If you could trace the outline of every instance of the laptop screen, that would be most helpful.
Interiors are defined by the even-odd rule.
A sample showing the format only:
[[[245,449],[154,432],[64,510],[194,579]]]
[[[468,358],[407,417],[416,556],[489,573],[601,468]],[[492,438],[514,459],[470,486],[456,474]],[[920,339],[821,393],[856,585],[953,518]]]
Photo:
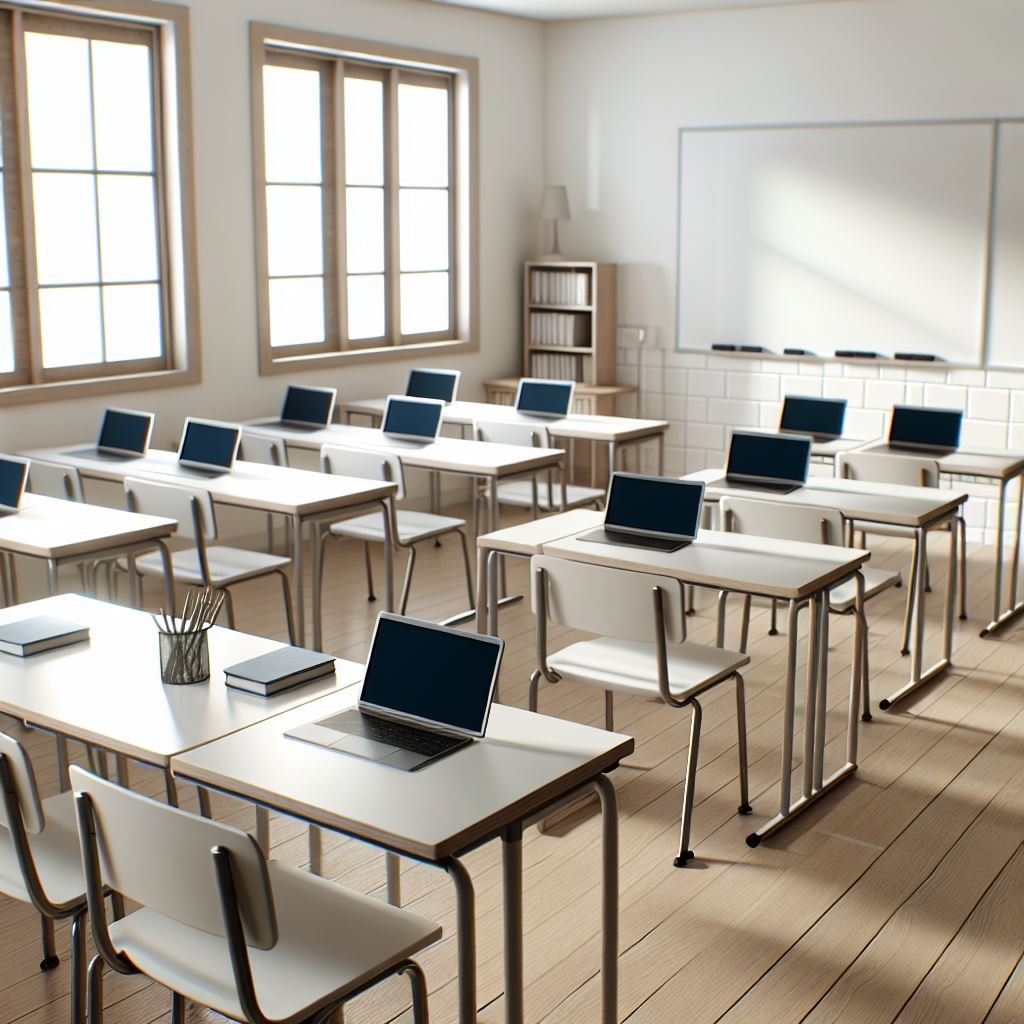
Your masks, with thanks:
[[[280,417],[281,421],[321,426],[326,426],[330,423],[336,397],[336,390],[332,388],[319,388],[288,385]]]
[[[574,381],[560,381],[538,380],[525,378],[520,381],[515,404],[516,410],[524,413],[551,416],[564,416],[568,414],[574,389]]]
[[[389,395],[382,427],[384,433],[391,436],[419,440],[434,440],[439,432],[444,403],[440,401],[427,399],[413,399]]]
[[[893,407],[888,440],[892,444],[901,444],[919,447],[955,449],[959,446],[963,413],[959,410],[937,409],[897,405]]]
[[[362,704],[481,737],[485,730],[492,696],[504,645],[500,639],[461,631],[382,612],[378,617],[367,663],[360,699]]]
[[[122,453],[146,454],[153,421],[153,414],[107,408],[104,413],[97,444],[98,449]]]
[[[14,511],[18,508],[25,486],[28,470],[28,462],[20,459],[4,457],[0,457],[0,509],[7,511]]]
[[[704,487],[703,483],[660,477],[646,476],[615,472],[611,479],[605,514],[605,528],[666,537],[691,539],[695,538],[699,529]]]
[[[240,428],[190,419],[186,421],[179,452],[179,462],[192,464],[213,469],[231,469],[238,445]]]
[[[846,399],[829,399],[799,396],[785,396],[779,430],[808,434],[816,437],[837,438],[842,435],[846,406]]]
[[[406,390],[406,396],[435,399],[448,403],[454,401],[460,375],[460,371],[424,369],[411,369]]]
[[[806,482],[811,452],[811,438],[775,434],[734,432],[731,439],[726,472],[729,479],[799,484]]]

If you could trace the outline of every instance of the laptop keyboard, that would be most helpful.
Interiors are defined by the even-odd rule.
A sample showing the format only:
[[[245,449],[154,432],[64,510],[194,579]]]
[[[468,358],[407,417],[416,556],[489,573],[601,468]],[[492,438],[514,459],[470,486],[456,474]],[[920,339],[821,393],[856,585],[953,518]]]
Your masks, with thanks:
[[[465,739],[446,735],[422,729],[363,713],[356,709],[350,709],[342,714],[323,720],[319,724],[332,729],[410,751],[421,755],[430,756],[443,753],[454,747],[465,743]]]

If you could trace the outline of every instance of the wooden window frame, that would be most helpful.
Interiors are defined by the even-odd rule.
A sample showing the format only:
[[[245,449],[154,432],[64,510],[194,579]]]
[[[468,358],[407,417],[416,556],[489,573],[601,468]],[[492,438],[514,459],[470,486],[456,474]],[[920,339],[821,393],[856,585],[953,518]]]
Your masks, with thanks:
[[[8,59],[0,63],[5,162],[5,193],[15,346],[15,373],[0,375],[0,406],[193,384],[201,380],[195,205],[192,162],[189,8],[150,0],[76,0],[74,8],[23,0],[18,3],[0,2],[0,11],[11,14],[0,30],[0,45]],[[154,358],[43,369],[42,361],[32,199],[32,172],[28,142],[27,99],[25,90],[23,33],[42,26],[44,21],[64,34],[123,39],[132,34],[151,42],[153,58],[154,175],[157,194],[158,252],[163,332],[161,356]]]
[[[478,61],[473,59],[254,22],[251,27],[253,150],[259,361],[261,375],[385,360],[471,352],[479,350],[478,253]],[[398,266],[397,207],[399,193],[396,152],[397,119],[392,108],[385,116],[385,181],[385,274],[388,284],[383,338],[347,340],[343,330],[348,281],[345,266],[344,142],[335,112],[341,102],[346,65],[355,73],[385,79],[385,102],[396,102],[398,81],[422,79],[434,83],[442,75],[448,84],[450,131],[449,225],[450,329],[444,332],[403,336],[398,332],[401,273]],[[266,62],[304,67],[318,60],[330,80],[321,95],[330,92],[331,113],[323,112],[325,292],[326,341],[312,345],[271,347],[270,341],[269,288],[263,88],[263,67]]]

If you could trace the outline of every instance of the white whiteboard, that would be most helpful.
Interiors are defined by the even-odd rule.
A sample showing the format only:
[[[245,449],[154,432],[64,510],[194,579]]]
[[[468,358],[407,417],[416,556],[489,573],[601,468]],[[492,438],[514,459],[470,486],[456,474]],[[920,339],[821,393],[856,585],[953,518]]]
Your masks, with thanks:
[[[999,125],[998,155],[994,205],[994,225],[988,363],[993,366],[1024,367],[1024,124],[1004,122]]]
[[[779,353],[790,346],[828,357],[838,350],[932,353],[952,363],[978,364],[982,357],[986,302],[994,122],[940,122],[682,130],[681,134],[678,311],[678,347],[705,349],[716,343],[758,345]]]

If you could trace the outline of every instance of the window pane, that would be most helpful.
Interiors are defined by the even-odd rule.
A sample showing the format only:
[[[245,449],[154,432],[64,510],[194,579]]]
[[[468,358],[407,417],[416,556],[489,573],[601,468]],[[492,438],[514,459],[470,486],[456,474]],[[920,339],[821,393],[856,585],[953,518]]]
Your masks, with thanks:
[[[268,182],[320,183],[322,179],[320,85],[320,73],[312,70],[265,65],[263,70],[266,173]]]
[[[156,219],[153,179],[148,176],[120,175],[98,175],[101,256],[103,281],[108,282],[154,280],[159,277]]]
[[[27,32],[25,38],[30,143],[32,167],[88,169],[93,167],[92,119],[90,106],[89,41],[81,38]]]
[[[348,277],[348,337],[352,340],[381,337],[385,333],[385,287],[383,275]]]
[[[383,82],[347,77],[344,84],[345,110],[345,150],[346,180],[348,184],[382,185],[384,181],[383,144]]]
[[[40,284],[86,283],[98,281],[96,210],[94,180],[91,174],[37,173],[33,174],[35,209],[37,259]]]
[[[446,272],[425,274],[405,274],[401,276],[400,304],[401,308],[401,334],[406,335],[446,331],[449,326],[449,276]]]
[[[105,354],[108,362],[159,357],[161,353],[161,325],[159,285],[120,285],[103,288],[103,302],[105,345]]]
[[[271,345],[276,347],[317,343],[323,342],[325,337],[323,282],[321,278],[290,279],[271,280],[269,284]]]
[[[11,316],[11,300],[9,291],[0,291],[0,374],[13,372],[15,368],[13,334]]]
[[[93,100],[95,113],[96,162],[99,169],[127,171],[151,171],[153,167],[153,146],[150,50],[146,45],[93,40],[92,47]]]
[[[9,286],[9,274],[7,244],[6,217],[4,197],[5,179],[4,174],[0,171],[0,288],[5,288]]]
[[[102,358],[102,335],[100,313],[100,291],[98,287],[41,289],[39,293],[43,364],[47,368],[100,362]]]
[[[401,189],[399,194],[400,256],[400,270],[405,271],[438,270],[448,269],[448,194],[446,190]]]
[[[399,183],[403,186],[447,186],[449,178],[449,159],[448,94],[446,89],[409,85],[398,85],[399,127]]]
[[[318,186],[267,186],[269,274],[273,276],[296,275],[318,275],[323,273],[322,200],[322,188]]]
[[[384,190],[377,188],[347,188],[346,195],[347,268],[350,273],[379,273],[384,271]]]

